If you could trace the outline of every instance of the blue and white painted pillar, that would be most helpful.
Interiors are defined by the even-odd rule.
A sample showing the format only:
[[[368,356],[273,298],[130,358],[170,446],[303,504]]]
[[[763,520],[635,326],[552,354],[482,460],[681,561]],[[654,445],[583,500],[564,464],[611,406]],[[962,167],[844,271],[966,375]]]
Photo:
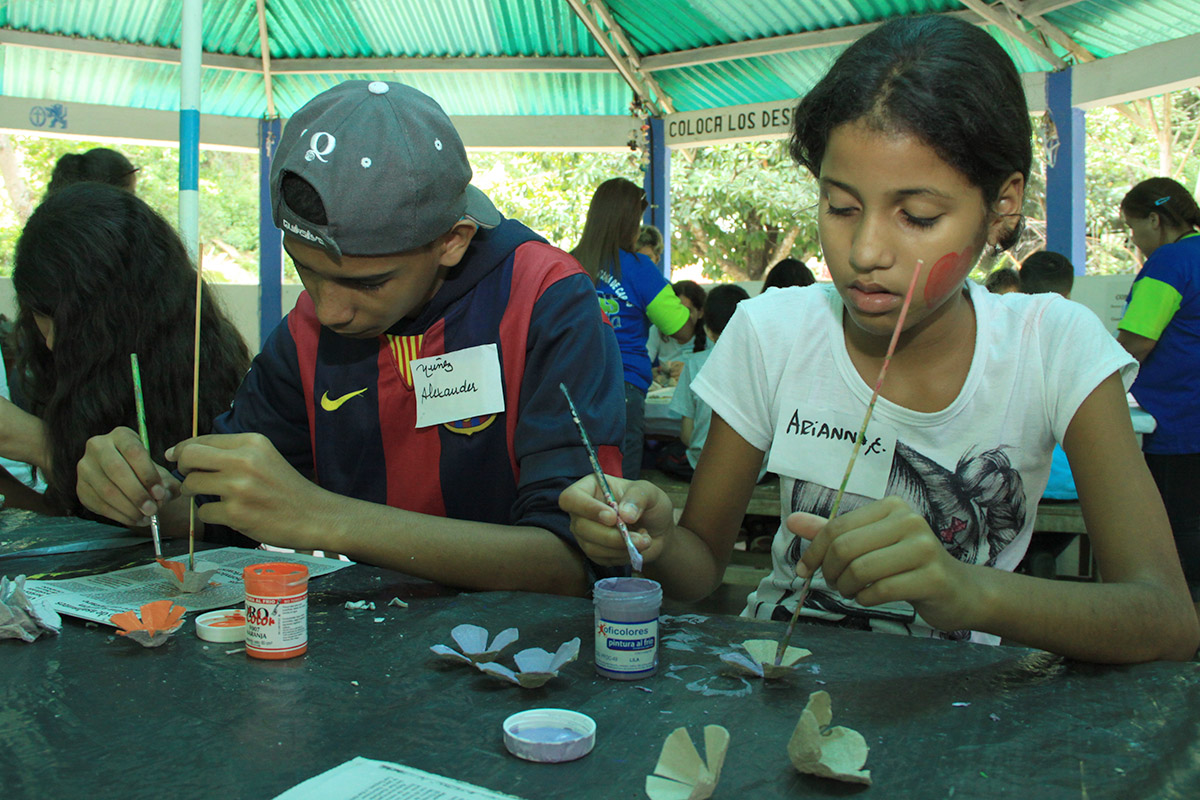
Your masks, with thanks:
[[[282,126],[280,118],[264,118],[259,121],[259,166],[260,210],[259,233],[259,311],[260,317],[259,336],[260,348],[282,318],[282,269],[283,265],[282,232],[274,225],[270,194],[270,172],[272,160],[279,142]]]
[[[666,145],[664,119],[650,116],[647,120],[649,127],[647,134],[649,153],[649,167],[645,175],[644,184],[648,205],[643,218],[644,224],[654,225],[662,232],[664,239],[662,262],[663,273],[669,281],[671,273],[670,204],[670,151]]]
[[[202,0],[184,0],[182,11],[179,188],[179,229],[186,248],[194,262],[199,259],[199,233],[198,229],[199,207],[198,181],[199,163],[202,29]]]
[[[1085,145],[1085,111],[1072,106],[1072,70],[1068,68],[1048,74],[1046,84],[1047,108],[1054,122],[1059,140],[1057,150],[1052,160],[1048,160],[1046,174],[1047,238],[1046,249],[1069,257],[1077,275],[1086,274]]]

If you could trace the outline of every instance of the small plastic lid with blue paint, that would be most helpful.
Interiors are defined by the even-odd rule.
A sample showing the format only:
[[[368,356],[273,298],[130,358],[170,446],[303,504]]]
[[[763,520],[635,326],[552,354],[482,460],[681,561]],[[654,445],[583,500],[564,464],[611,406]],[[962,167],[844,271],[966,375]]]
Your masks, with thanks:
[[[575,760],[590,753],[595,742],[596,724],[592,718],[584,714],[564,709],[551,708],[529,709],[512,715],[503,721],[505,747],[514,755],[525,760],[546,763],[556,763]]]

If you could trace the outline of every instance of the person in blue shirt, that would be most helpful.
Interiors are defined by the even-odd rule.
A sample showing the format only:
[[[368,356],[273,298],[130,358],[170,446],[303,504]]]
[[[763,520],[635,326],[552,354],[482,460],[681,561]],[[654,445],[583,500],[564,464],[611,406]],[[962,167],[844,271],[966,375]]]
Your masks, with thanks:
[[[1200,228],[1200,209],[1191,194],[1179,183],[1168,178],[1151,178],[1136,185],[1121,202],[1122,218],[1130,230],[1132,242],[1147,259],[1132,286],[1126,311],[1119,325],[1118,340],[1141,364],[1131,391],[1138,403],[1157,420],[1156,430],[1143,438],[1143,452],[1164,501],[1191,594],[1200,612],[1200,448]]]
[[[622,475],[633,480],[639,477],[642,463],[645,396],[651,382],[652,370],[646,344],[651,324],[680,343],[688,342],[694,334],[695,320],[656,265],[647,257],[634,252],[641,216],[647,205],[644,190],[624,178],[614,178],[600,184],[593,195],[579,243],[571,253],[580,263],[594,282],[601,307],[611,322],[619,346],[624,372],[626,428],[622,452]]]

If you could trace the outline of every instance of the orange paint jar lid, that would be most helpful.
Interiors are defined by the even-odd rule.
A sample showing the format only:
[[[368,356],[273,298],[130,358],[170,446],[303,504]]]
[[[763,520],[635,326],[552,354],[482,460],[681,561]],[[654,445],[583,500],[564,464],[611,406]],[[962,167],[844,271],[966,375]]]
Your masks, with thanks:
[[[246,566],[243,570],[243,579],[247,594],[259,597],[287,597],[304,593],[307,587],[308,569],[305,565],[286,562],[272,562]]]

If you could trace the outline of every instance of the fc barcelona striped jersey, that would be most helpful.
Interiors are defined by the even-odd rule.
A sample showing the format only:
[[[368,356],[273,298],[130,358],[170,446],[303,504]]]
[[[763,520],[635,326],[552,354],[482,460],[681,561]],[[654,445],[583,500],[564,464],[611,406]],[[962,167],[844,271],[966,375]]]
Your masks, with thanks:
[[[416,512],[458,519],[542,527],[570,541],[568,518],[556,505],[561,490],[592,470],[558,384],[567,385],[607,472],[619,474],[624,422],[622,367],[615,336],[600,311],[592,283],[576,261],[516,221],[507,220],[493,230],[479,229],[464,259],[416,318],[402,320],[378,339],[347,339],[319,325],[311,298],[305,292],[256,357],[229,411],[216,421],[215,433],[256,432],[264,434],[296,469],[329,491]],[[411,361],[451,353],[484,344],[497,345],[504,411],[418,428]]]

